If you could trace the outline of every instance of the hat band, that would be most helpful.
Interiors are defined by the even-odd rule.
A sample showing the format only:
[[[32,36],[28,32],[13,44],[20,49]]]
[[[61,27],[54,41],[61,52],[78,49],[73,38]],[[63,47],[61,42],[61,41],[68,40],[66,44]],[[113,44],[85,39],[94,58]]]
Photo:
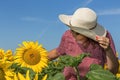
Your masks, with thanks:
[[[93,29],[96,28],[97,24],[97,22],[94,27],[88,29],[91,30]],[[71,27],[72,26],[71,21],[70,19],[69,23]]]

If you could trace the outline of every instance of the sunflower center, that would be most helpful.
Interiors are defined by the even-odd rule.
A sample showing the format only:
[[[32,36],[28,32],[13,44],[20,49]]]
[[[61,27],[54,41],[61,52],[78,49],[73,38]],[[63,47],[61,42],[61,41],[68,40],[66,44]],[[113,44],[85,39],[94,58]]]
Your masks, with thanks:
[[[30,49],[26,51],[25,52],[23,56],[23,60],[28,64],[31,65],[35,65],[40,62],[40,55],[38,51],[31,49]]]
[[[7,80],[5,78],[5,74],[2,68],[0,68],[0,80]]]

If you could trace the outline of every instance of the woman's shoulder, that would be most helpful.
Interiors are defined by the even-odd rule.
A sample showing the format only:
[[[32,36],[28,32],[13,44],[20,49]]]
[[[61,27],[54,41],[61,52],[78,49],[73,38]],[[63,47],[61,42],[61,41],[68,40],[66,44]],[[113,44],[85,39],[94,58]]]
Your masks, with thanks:
[[[62,37],[63,37],[67,38],[72,37],[71,31],[70,30],[66,30],[63,34]]]
[[[74,40],[74,36],[73,38],[72,34],[70,30],[66,30],[63,35],[62,38],[62,40],[71,41],[73,42]]]
[[[66,30],[63,35],[68,36],[72,35],[71,34],[71,31],[70,30]]]

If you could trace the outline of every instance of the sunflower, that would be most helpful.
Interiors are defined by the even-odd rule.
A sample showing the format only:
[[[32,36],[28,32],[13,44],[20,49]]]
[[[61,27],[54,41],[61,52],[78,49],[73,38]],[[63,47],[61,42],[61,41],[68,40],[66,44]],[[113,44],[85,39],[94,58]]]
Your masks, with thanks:
[[[9,69],[9,68],[12,64],[12,62],[8,61],[6,55],[5,57],[6,53],[5,55],[5,50],[4,49],[0,49],[0,80],[10,80],[11,77],[13,77],[13,72],[14,74],[13,70]]]
[[[9,68],[11,64],[10,62],[6,61],[0,60],[0,80],[10,80],[11,78],[12,76],[13,78],[13,72],[14,74],[13,70],[9,69]]]
[[[47,53],[46,49],[41,46],[43,45],[39,45],[37,41],[36,42],[30,41],[23,41],[23,43],[19,45],[20,46],[16,49],[15,58],[15,63],[17,63],[21,65],[21,67],[25,67],[30,68],[34,71],[38,73],[39,72],[41,72],[43,68],[47,67],[48,58],[47,57]]]
[[[4,55],[5,53],[4,49],[0,49],[0,60],[3,59],[4,59]]]
[[[11,62],[14,61],[14,57],[12,51],[13,50],[7,50],[5,53],[6,60]]]
[[[5,73],[1,67],[0,72],[0,80],[5,80]]]
[[[7,59],[12,56],[13,58],[12,54],[11,50],[10,52],[11,56],[10,54],[8,58],[8,55],[7,57],[8,53],[7,51],[6,54],[4,49],[0,49],[0,68],[5,68],[6,69],[12,65],[12,61],[10,61]],[[9,51],[9,50],[8,49],[8,51]]]

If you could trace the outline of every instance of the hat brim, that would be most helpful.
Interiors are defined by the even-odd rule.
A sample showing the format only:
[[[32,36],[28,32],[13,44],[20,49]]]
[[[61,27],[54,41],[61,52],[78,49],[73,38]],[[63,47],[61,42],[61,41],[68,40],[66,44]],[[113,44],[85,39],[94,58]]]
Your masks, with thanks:
[[[88,30],[88,29],[81,28],[76,26],[71,26],[70,23],[72,16],[73,15],[68,15],[70,16],[66,15],[62,14],[63,15],[59,15],[59,19],[66,25],[71,29],[89,38],[94,40],[95,42],[96,40],[96,36],[104,36],[105,38],[106,34],[106,29],[104,27],[97,23],[96,27],[92,29]]]

